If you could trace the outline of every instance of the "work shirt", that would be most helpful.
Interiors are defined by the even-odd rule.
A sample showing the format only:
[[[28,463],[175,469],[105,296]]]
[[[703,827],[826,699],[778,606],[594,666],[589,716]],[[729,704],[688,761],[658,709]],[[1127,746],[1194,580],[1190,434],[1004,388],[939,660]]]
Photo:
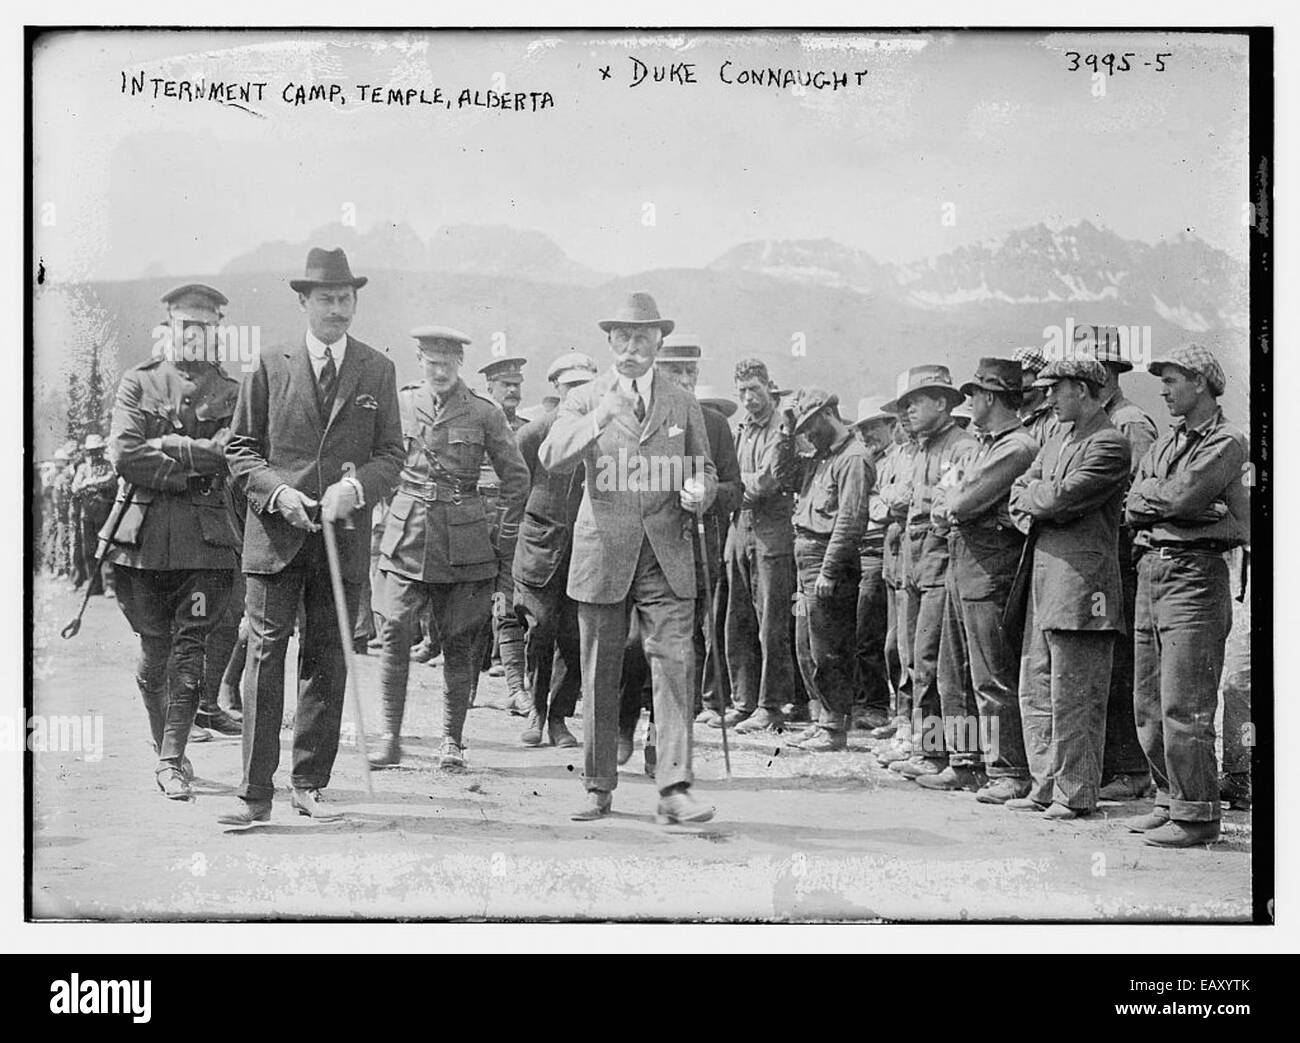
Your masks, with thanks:
[[[860,542],[860,551],[863,556],[883,557],[886,534],[890,521],[888,508],[881,496],[879,490],[886,480],[894,462],[892,446],[884,451],[867,450],[875,474],[875,480],[869,492],[867,519]]]
[[[1129,441],[1132,447],[1130,474],[1135,475],[1140,462],[1158,437],[1158,429],[1153,419],[1144,411],[1128,400],[1117,387],[1110,398],[1104,403],[1103,407],[1113,423]]]
[[[912,461],[910,488],[910,501],[906,523],[908,533],[913,534],[926,532],[932,525],[931,513],[935,493],[940,483],[952,469],[963,465],[976,449],[976,438],[950,419],[935,432],[918,436],[918,449]]]
[[[1138,547],[1209,542],[1228,547],[1250,542],[1249,496],[1246,482],[1248,458],[1246,435],[1227,421],[1217,406],[1213,415],[1189,431],[1182,418],[1143,455],[1126,501],[1125,521],[1136,530],[1134,542]]]
[[[799,535],[828,539],[820,574],[829,579],[838,579],[843,571],[857,571],[859,567],[859,541],[867,520],[868,496],[875,479],[874,469],[867,450],[850,431],[846,431],[826,451],[808,462],[794,514],[794,525]]]
[[[995,527],[1014,528],[1008,507],[1011,485],[1033,462],[1040,448],[1032,436],[1018,420],[998,431],[979,434],[977,451],[966,464],[960,478],[951,488],[941,489],[936,496],[932,517],[936,524],[946,522],[958,530]]]
[[[743,491],[740,508],[763,518],[788,522],[791,515],[793,498],[790,490],[798,470],[793,439],[783,434],[779,412],[773,407],[765,419],[760,420],[751,415],[742,420],[736,427],[735,446]]]
[[[887,516],[884,544],[883,576],[886,582],[896,589],[904,584],[902,557],[902,534],[910,504],[910,479],[913,459],[918,449],[917,443],[910,438],[903,442],[895,444],[886,453],[876,485],[879,501]]]

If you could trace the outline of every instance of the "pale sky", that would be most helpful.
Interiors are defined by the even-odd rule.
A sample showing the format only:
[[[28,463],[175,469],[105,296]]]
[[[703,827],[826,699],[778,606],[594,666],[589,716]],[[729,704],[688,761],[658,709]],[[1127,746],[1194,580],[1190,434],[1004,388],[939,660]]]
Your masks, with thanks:
[[[71,32],[47,37],[36,51],[33,88],[36,248],[53,279],[134,278],[155,263],[169,274],[209,274],[263,241],[298,240],[354,207],[361,231],[378,221],[408,222],[425,239],[445,224],[502,224],[546,232],[577,262],[619,275],[655,268],[701,266],[746,239],[831,238],[885,261],[916,260],[1043,221],[1054,226],[1086,219],[1148,243],[1189,231],[1244,260],[1248,104],[1245,38],[1210,34],[1033,34],[980,32],[782,37],[728,33],[636,38],[629,34],[266,32]],[[153,78],[268,82],[258,116],[227,105],[122,94],[122,72]],[[729,58],[728,77],[754,66],[849,72],[850,87],[835,92],[723,83],[719,71]],[[550,92],[555,106],[533,114],[454,106],[461,88]],[[358,83],[441,88],[453,107],[360,105]],[[1105,78],[1106,95],[1095,98],[1091,70],[1070,71],[1064,52],[1134,54],[1131,70]],[[691,62],[696,83],[631,85],[632,55],[652,63]],[[280,100],[285,83],[340,83],[347,104],[293,107]],[[946,203],[955,205],[956,224],[943,223]],[[1166,52],[1164,73],[1153,68],[1157,52]]]

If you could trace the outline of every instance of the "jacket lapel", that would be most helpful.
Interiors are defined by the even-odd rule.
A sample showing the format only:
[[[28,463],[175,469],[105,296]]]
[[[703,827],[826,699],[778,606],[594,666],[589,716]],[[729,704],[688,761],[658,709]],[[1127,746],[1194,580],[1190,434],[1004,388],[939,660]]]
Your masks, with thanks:
[[[304,390],[303,395],[309,400],[308,409],[319,427],[324,421],[320,404],[317,383],[304,337],[298,346],[290,353],[291,367],[295,381],[300,382]]]
[[[652,397],[648,413],[640,435],[641,444],[646,443],[657,429],[666,421],[669,413],[666,390],[663,379],[656,374],[652,386]]]
[[[618,386],[618,375],[617,370],[611,367],[599,381],[592,398],[592,405],[593,409],[600,401],[604,394]],[[629,437],[634,440],[639,439],[641,432],[633,417],[628,417],[622,413],[618,413],[613,419],[610,426],[617,426]]]
[[[364,367],[364,361],[359,357],[360,351],[358,344],[349,336],[347,340],[347,348],[339,374],[339,378],[329,419],[326,425],[326,431],[333,424],[345,403],[351,400],[355,393],[361,371]]]

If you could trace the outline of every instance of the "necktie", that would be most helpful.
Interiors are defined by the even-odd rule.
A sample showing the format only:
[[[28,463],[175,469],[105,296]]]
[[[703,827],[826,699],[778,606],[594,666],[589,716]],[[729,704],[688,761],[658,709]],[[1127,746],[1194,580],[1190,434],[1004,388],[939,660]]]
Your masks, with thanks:
[[[633,392],[637,395],[637,400],[635,408],[635,414],[639,423],[643,423],[646,415],[646,409],[645,404],[638,387],[637,381],[634,379],[632,383]]]
[[[332,406],[337,384],[337,367],[335,363],[331,348],[327,345],[325,349],[325,363],[318,377],[318,386],[322,404],[328,411]]]

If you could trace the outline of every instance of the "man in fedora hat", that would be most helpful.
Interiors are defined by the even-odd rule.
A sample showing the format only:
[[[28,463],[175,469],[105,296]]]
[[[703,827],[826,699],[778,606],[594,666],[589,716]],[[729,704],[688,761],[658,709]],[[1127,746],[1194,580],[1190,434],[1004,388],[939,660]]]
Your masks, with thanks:
[[[1019,646],[1012,647],[1001,633],[1001,621],[1025,540],[1008,513],[1011,485],[1034,461],[1039,447],[1020,419],[1023,378],[1021,364],[1014,359],[982,358],[973,379],[963,385],[979,435],[978,448],[954,483],[937,491],[932,511],[935,522],[949,526],[949,563],[938,681],[944,722],[989,721],[989,730],[944,728],[949,764],[941,774],[918,776],[916,782],[926,789],[975,792],[981,803],[1000,803],[1028,795],[1029,784],[1018,702]]]
[[[337,817],[322,804],[321,791],[328,786],[338,747],[346,674],[321,521],[334,522],[348,618],[354,620],[369,559],[369,511],[392,490],[405,455],[393,363],[381,353],[348,334],[365,279],[353,275],[343,249],[312,248],[302,278],[290,281],[308,326],[301,340],[261,353],[257,367],[242,385],[226,456],[237,490],[247,501],[243,551],[249,637],[243,699],[243,771],[239,807],[218,821],[242,827],[269,819],[280,750],[286,650],[301,604],[305,621],[299,636],[298,690],[291,779],[293,806],[303,815],[324,819]]]
[[[86,437],[83,446],[85,458],[75,471],[72,486],[72,495],[80,515],[82,555],[85,573],[89,578],[91,596],[113,593],[112,568],[105,562],[102,572],[94,570],[98,543],[97,534],[110,515],[118,485],[117,474],[105,455],[106,444],[101,434],[93,433]]]
[[[798,477],[793,437],[784,429],[777,396],[765,362],[754,357],[738,360],[733,375],[736,397],[745,410],[736,430],[736,449],[743,494],[724,548],[727,593],[725,623],[725,644],[733,705],[727,708],[726,724],[752,732],[780,731],[785,722],[784,705],[795,702],[795,668],[790,606],[795,589],[793,493]],[[716,710],[707,706],[701,715],[704,723],[722,727]]]
[[[1107,711],[1103,763],[1101,799],[1125,801],[1146,796],[1152,783],[1149,768],[1139,740],[1134,715],[1132,642],[1120,639],[1115,646]],[[1136,473],[1139,463],[1155,442],[1159,432],[1153,418],[1123,395],[1118,378],[1133,368],[1131,347],[1122,344],[1118,326],[1077,325],[1074,332],[1076,355],[1091,356],[1102,364],[1106,377],[1102,404],[1112,422],[1131,443],[1130,476]],[[1137,573],[1133,550],[1133,532],[1124,521],[1120,523],[1118,553],[1123,587],[1126,628],[1131,632],[1136,603]]]
[[[1106,707],[1114,642],[1122,637],[1125,625],[1117,550],[1120,509],[1129,474],[1130,445],[1105,413],[1101,398],[1106,379],[1100,362],[1078,358],[1048,363],[1035,382],[1046,390],[1062,427],[1039,452],[1033,464],[1011,486],[1010,515],[1017,528],[1034,538],[1029,604],[1025,620],[1019,687],[1021,718],[1031,785],[1028,796],[1005,801],[1004,806],[1014,811],[1042,811],[1049,819],[1068,820],[1095,813],[1099,794]]]
[[[856,608],[860,578],[859,542],[867,521],[868,495],[876,477],[866,450],[839,416],[837,397],[820,388],[800,388],[784,419],[790,435],[803,435],[813,447],[813,456],[803,462],[802,480],[793,520],[797,574],[796,625],[797,660],[809,698],[820,706],[817,720],[790,741],[790,745],[812,753],[845,750],[856,690]]]
[[[439,766],[449,770],[464,767],[464,723],[483,650],[480,636],[490,618],[493,600],[514,558],[515,542],[528,490],[528,472],[504,413],[494,401],[471,391],[458,376],[469,336],[445,326],[424,326],[411,331],[425,379],[402,387],[399,396],[402,429],[406,444],[404,464],[388,510],[380,548],[382,637],[381,676],[385,731],[381,747],[370,759],[374,767],[392,767],[401,761],[400,732],[406,698],[411,644],[420,617],[430,610],[442,643],[444,660],[443,729]],[[480,482],[485,459],[500,478],[501,524],[492,526],[481,499]]]
[[[519,429],[517,443],[532,478],[511,570],[514,582],[513,614],[524,635],[527,694],[531,710],[520,741],[527,746],[540,746],[545,738],[556,748],[576,747],[579,743],[567,727],[566,719],[574,714],[581,689],[581,652],[578,637],[578,607],[567,591],[575,523],[584,491],[584,471],[581,463],[569,474],[553,474],[541,465],[538,452],[557,415],[550,411]],[[573,351],[559,356],[548,368],[547,377],[562,401],[569,393],[597,378],[597,364],[585,353]]]
[[[931,364],[913,367],[898,376],[898,397],[885,407],[905,412],[918,446],[912,462],[907,513],[902,549],[906,608],[899,618],[907,627],[900,630],[900,640],[911,640],[911,716],[938,717],[942,710],[938,687],[938,670],[946,597],[946,578],[949,556],[946,526],[933,524],[932,507],[940,483],[951,482],[978,446],[974,438],[952,419],[951,412],[966,397],[954,386],[947,366]],[[946,764],[945,750],[915,749],[908,760],[894,760],[889,768],[908,777],[941,773]]]
[[[867,452],[875,473],[875,482],[869,494],[867,520],[860,543],[861,576],[857,604],[857,656],[860,687],[855,702],[855,724],[869,731],[886,725],[890,718],[891,680],[886,655],[888,631],[890,590],[884,581],[884,560],[886,533],[889,523],[888,509],[879,494],[879,488],[886,479],[889,454],[895,445],[894,436],[898,416],[883,409],[884,397],[870,396],[859,400],[854,430]]]
[[[567,396],[539,450],[539,460],[550,472],[565,473],[583,464],[585,491],[575,526],[568,594],[579,602],[579,625],[583,659],[584,737],[584,778],[589,803],[573,816],[582,821],[608,815],[617,781],[618,693],[630,616],[636,614],[652,676],[659,752],[654,783],[660,794],[657,817],[662,822],[706,822],[714,811],[692,797],[691,679],[694,671],[692,637],[696,581],[692,515],[709,509],[716,491],[716,471],[710,458],[702,409],[692,395],[654,373],[654,360],[675,323],[660,316],[655,300],[647,293],[632,293],[616,316],[600,322],[615,360],[611,370]]]
[[[1015,350],[1013,358],[1021,364],[1024,377],[1023,397],[1020,415],[1023,424],[1030,432],[1040,447],[1059,430],[1060,423],[1047,398],[1045,388],[1036,386],[1034,382],[1048,361],[1042,349],[1034,346],[1025,346]]]
[[[220,366],[213,334],[228,300],[221,292],[203,284],[187,284],[164,294],[168,323],[157,334],[161,352],[125,373],[118,386],[108,444],[109,457],[123,481],[117,497],[122,511],[106,559],[114,565],[118,604],[142,644],[136,679],[144,702],[158,759],[154,780],[170,799],[190,800],[192,771],[185,750],[202,700],[207,635],[223,616],[240,556],[225,492],[228,472],[225,454],[239,386]]]
[[[1244,477],[1250,457],[1245,433],[1226,421],[1219,403],[1226,377],[1211,350],[1189,342],[1152,361],[1147,369],[1162,381],[1162,396],[1176,423],[1144,456],[1127,497],[1126,516],[1135,531],[1134,544],[1140,554],[1135,631],[1135,708],[1138,731],[1158,789],[1153,812],[1128,823],[1150,846],[1188,847],[1211,842],[1219,837],[1221,812],[1216,760],[1215,717],[1226,642],[1232,622],[1231,592],[1225,553],[1246,545],[1250,535],[1249,493]]]

